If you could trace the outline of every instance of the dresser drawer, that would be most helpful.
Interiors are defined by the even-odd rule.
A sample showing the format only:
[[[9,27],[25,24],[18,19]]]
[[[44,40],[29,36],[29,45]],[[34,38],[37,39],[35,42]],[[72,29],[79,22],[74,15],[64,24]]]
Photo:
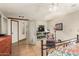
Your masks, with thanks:
[[[4,41],[0,42],[0,52],[6,47],[10,47],[11,45],[11,43],[6,41],[2,42]]]
[[[0,51],[0,56],[1,54],[4,55],[2,54],[6,55],[10,55],[11,53],[11,46],[5,46],[1,48]]]
[[[8,37],[3,38],[3,40],[0,40],[0,55],[10,55],[11,53],[11,49],[12,41],[11,43],[12,39],[11,36],[6,36]],[[1,37],[1,39],[2,39],[2,38]]]

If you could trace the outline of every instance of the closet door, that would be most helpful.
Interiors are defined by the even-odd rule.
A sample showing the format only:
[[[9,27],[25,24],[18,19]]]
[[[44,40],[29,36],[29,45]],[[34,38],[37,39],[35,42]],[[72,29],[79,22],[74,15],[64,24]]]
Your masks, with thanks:
[[[19,25],[17,21],[11,21],[11,30],[12,34],[11,32],[12,36],[12,43],[19,42]]]
[[[0,34],[8,34],[8,21],[6,20],[8,20],[5,16],[1,15],[0,16]]]
[[[8,34],[8,22],[6,17],[3,17],[2,22],[2,26],[1,24],[2,28],[2,33],[4,34]]]
[[[0,35],[1,33],[1,14],[0,16]]]

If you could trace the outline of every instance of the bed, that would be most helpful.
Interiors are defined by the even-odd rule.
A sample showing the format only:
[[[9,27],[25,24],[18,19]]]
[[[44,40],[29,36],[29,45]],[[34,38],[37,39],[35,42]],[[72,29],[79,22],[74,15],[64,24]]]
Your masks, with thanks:
[[[47,47],[47,44],[44,44],[44,42],[45,41],[41,40],[41,56],[45,56],[44,53],[46,53],[46,56],[79,56],[79,46],[78,39],[79,35],[77,35],[77,37],[67,40],[65,40],[59,43],[60,42],[57,42],[55,43],[55,47],[50,47],[52,48]],[[45,51],[47,52],[44,52]]]

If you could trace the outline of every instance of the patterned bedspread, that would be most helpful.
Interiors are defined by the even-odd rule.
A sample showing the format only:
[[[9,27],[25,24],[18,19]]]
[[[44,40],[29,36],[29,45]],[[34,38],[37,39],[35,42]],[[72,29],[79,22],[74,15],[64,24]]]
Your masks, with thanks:
[[[67,47],[61,48],[63,47],[60,47],[53,51],[48,54],[48,56],[79,56],[79,48],[78,44],[77,44],[74,42],[70,43]]]
[[[48,56],[79,56],[79,54],[77,53],[65,53],[61,51],[55,51],[51,53],[50,52]]]

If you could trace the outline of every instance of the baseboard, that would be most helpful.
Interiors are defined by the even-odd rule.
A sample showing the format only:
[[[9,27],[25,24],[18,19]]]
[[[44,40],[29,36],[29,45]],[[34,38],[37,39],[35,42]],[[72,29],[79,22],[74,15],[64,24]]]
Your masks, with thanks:
[[[26,38],[22,39],[18,41],[20,42],[24,40],[26,40]]]
[[[12,47],[13,46],[18,44],[18,41],[16,42],[12,43]],[[25,38],[20,40],[19,41],[20,42],[21,42],[28,39]]]

